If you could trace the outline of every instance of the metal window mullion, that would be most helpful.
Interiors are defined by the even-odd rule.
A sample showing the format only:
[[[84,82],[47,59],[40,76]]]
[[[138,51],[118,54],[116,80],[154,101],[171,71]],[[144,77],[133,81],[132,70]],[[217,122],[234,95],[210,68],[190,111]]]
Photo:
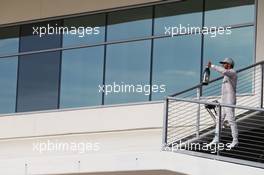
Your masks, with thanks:
[[[106,64],[107,50],[107,46],[105,43],[104,48],[104,54],[103,69],[103,82],[102,80],[103,87],[105,87],[106,77]],[[108,31],[108,13],[106,13],[105,16],[105,36],[104,41],[106,44],[108,35],[107,29]],[[105,93],[103,90],[102,95],[102,103],[100,104],[104,105],[105,103]]]
[[[18,59],[17,64],[17,77],[16,92],[15,107],[15,113],[19,112],[17,111],[18,107],[18,101],[19,85],[19,79],[20,63],[20,56],[17,56],[17,61]],[[19,26],[19,33],[18,35],[19,39],[18,37],[19,41],[18,50],[20,53],[21,46],[22,26]]]
[[[63,57],[62,59],[63,54],[63,50],[61,50],[60,53],[59,73],[59,77],[58,92],[58,96],[57,109],[60,109],[61,91],[61,87],[62,73],[62,61]],[[61,34],[61,42],[60,44],[62,48],[63,46],[63,34]],[[62,26],[64,26],[64,20],[62,20],[61,23]]]
[[[150,53],[151,51],[150,60],[150,75],[149,84],[152,90],[153,78],[153,64],[154,48],[154,40],[152,37],[151,42],[151,48]],[[155,12],[156,8],[155,7],[157,6],[153,6],[152,9],[152,32],[151,36],[154,36],[155,29],[154,31],[155,23]],[[153,100],[152,99],[152,91],[151,89],[149,97],[149,101]]]

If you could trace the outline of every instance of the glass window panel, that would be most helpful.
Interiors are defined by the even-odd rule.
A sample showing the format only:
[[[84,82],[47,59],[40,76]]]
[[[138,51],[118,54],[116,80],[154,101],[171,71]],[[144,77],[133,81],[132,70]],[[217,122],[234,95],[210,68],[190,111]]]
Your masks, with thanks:
[[[234,70],[237,70],[244,67],[248,66],[254,63],[254,47],[255,43],[254,38],[254,27],[247,27],[232,29],[232,35],[220,35],[212,39],[210,36],[205,36],[204,45],[204,67],[210,59],[213,64],[219,65],[219,61],[226,57],[230,57],[234,60],[235,64]],[[238,93],[243,92],[249,92],[253,89],[248,85],[249,89],[240,89],[238,86]],[[221,76],[220,74],[213,71],[211,71],[211,79]],[[248,78],[250,82],[247,84],[253,84],[249,74]],[[204,95],[210,95],[209,90],[204,90],[207,91]],[[238,77],[238,80],[241,81],[241,77]]]
[[[67,19],[64,20],[64,27],[67,27],[68,29],[72,29],[73,34],[70,34],[64,33],[63,38],[63,46],[72,46],[84,44],[92,44],[104,42],[105,36],[105,14],[100,14],[98,15],[92,15]],[[78,31],[79,29],[79,33],[74,34],[76,33],[73,32],[77,30]],[[96,33],[100,32],[99,33],[99,34]]]
[[[7,27],[5,28],[0,28],[0,55],[13,54],[18,52],[19,42],[19,27]]]
[[[60,57],[61,53],[57,51],[58,52],[47,52],[38,54],[26,55],[19,57],[19,70],[18,87],[17,108],[17,112],[34,111],[39,110],[56,109],[58,105],[58,91],[59,87],[60,67]]]
[[[39,35],[40,33],[40,27],[43,27],[42,32],[44,33],[45,30],[44,27],[47,29],[46,32],[48,32],[48,27],[49,25],[50,27],[50,33],[55,32],[57,26],[58,29],[59,25],[60,27],[62,22],[60,21],[51,21],[47,22],[37,23],[32,24],[28,24],[21,26],[21,30],[20,47],[20,52],[31,51],[47,49],[56,48],[60,48],[61,46],[61,38],[62,38],[60,34],[51,34],[42,35],[41,37],[35,33],[33,36],[34,29],[39,28]]]
[[[16,104],[16,95],[17,75],[17,64],[18,60],[17,57],[10,57],[8,58],[1,58],[0,61],[0,80],[1,84],[0,89],[0,113],[13,113],[15,112]]]
[[[36,54],[26,55],[19,56],[19,69],[17,103],[17,112],[33,111],[40,110],[54,109],[58,108],[59,87],[60,73],[61,55],[61,51],[54,52],[48,52]],[[61,40],[62,36],[58,34],[49,34],[41,37],[38,35],[33,35],[33,27],[54,26],[52,27],[60,26],[61,21],[52,21],[46,22],[33,24],[29,24],[21,26],[21,33],[22,35],[20,39],[20,52],[31,51],[35,51],[44,49],[61,48]]]
[[[227,0],[206,0],[205,9],[206,9],[205,16],[205,26],[224,26],[238,24],[252,22],[254,22],[255,11],[254,0],[231,0],[233,1]]]
[[[61,108],[78,107],[96,105],[100,105],[102,102],[102,92],[99,92],[98,86],[102,85],[103,79],[103,70],[104,46],[95,47],[80,49],[69,50],[63,52],[62,63],[62,74],[61,85],[60,106]]]
[[[154,40],[153,73],[153,84],[166,85],[166,93],[153,93],[153,100],[159,100],[164,99],[165,96],[172,94],[191,87],[199,83],[200,79],[201,49],[201,35],[187,35],[183,36],[173,37],[168,38],[156,39]]]
[[[152,7],[148,7],[146,8],[140,8],[129,10],[119,11],[110,13],[108,17],[108,23],[107,40],[109,41],[127,39],[135,38],[140,37],[151,36],[152,28]]]
[[[165,27],[179,27],[179,25],[186,27],[190,26],[191,27],[201,27],[202,25],[202,16],[203,4],[203,0],[187,0],[187,1],[172,3],[161,5],[156,6],[155,15],[155,35],[164,35],[165,33]]]
[[[219,61],[226,57],[231,57],[235,62],[235,69],[239,69],[247,66],[253,64],[254,60],[253,55],[254,57],[254,27],[242,27],[244,28],[231,29],[232,33],[229,35],[218,35],[218,36],[214,38],[206,35],[204,41],[204,64],[205,66],[210,59],[214,64],[219,64]],[[211,78],[215,78],[219,76],[220,75],[216,73],[212,73]]]
[[[115,81],[115,83],[119,85],[125,84],[130,85],[149,85],[150,65],[150,57],[151,43],[148,39],[147,41],[132,42],[119,44],[115,44],[107,46],[107,52],[106,75],[106,85],[113,85]],[[148,100],[149,96],[144,93],[136,92],[134,94],[132,89],[130,93],[128,92],[114,93],[110,93],[107,95],[105,95],[105,104],[123,103],[144,101]]]

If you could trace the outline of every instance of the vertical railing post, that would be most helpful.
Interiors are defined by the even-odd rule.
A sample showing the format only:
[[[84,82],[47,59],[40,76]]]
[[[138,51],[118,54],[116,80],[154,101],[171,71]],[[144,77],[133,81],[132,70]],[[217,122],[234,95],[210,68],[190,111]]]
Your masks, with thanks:
[[[200,103],[198,103],[197,113],[196,120],[196,138],[198,139],[200,136]],[[200,100],[201,87],[198,87],[197,90],[197,100]]]
[[[168,123],[168,113],[169,99],[170,98],[166,97],[164,105],[164,110],[163,125],[163,130],[162,143],[163,147],[166,147],[167,143],[167,139]]]
[[[263,108],[263,79],[264,75],[263,77],[264,69],[263,64],[260,64],[261,68],[261,76],[260,74],[261,78],[260,76],[261,80],[261,84],[260,91],[261,89],[260,96],[260,108]]]
[[[218,133],[215,134],[217,134],[218,142],[219,144],[221,141],[221,137],[222,123],[222,115],[221,117],[222,113],[222,107],[219,103],[218,108]],[[219,149],[217,149],[217,155],[219,155]]]

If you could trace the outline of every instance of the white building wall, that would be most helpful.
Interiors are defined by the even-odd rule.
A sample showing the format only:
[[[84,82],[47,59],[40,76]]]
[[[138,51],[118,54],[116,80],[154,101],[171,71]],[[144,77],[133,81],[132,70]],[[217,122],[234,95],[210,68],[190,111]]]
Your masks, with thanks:
[[[187,155],[167,152],[161,152],[161,148],[163,105],[162,103],[154,103],[152,104],[127,105],[112,107],[103,107],[88,109],[75,110],[20,114],[18,115],[9,115],[0,117],[0,174],[10,175],[35,174],[59,174],[87,172],[102,172],[101,174],[107,174],[103,172],[132,171],[139,170],[145,171],[150,170],[163,170],[163,172],[172,171],[174,175],[176,172],[193,175],[222,175],[224,170],[228,170],[230,174],[248,175],[249,174],[260,175],[264,174],[264,170],[256,168],[230,163],[195,157]],[[48,141],[68,143],[73,142],[79,143],[83,142],[100,143],[100,152],[89,152],[85,154],[79,154],[75,152],[46,152],[41,154],[33,149],[33,143],[46,142]],[[264,0],[258,0],[256,55],[256,61],[264,60]],[[37,15],[31,11],[28,15],[6,16],[2,14],[9,14],[6,10],[10,9],[13,1],[1,1],[1,8],[0,13],[1,23],[6,23],[27,20],[29,16],[35,16],[38,18],[48,17],[49,12],[44,11]],[[42,1],[43,7],[48,8],[47,2]],[[18,3],[16,8],[23,6]],[[58,10],[58,15],[63,14]]]
[[[157,103],[155,104],[127,105],[112,107],[55,112],[46,112],[0,117],[0,125],[1,137],[0,146],[0,172],[9,175],[36,174],[40,175],[76,173],[91,173],[96,172],[103,175],[109,172],[130,171],[130,174],[140,175],[140,173],[132,171],[142,171],[143,174],[151,170],[159,171],[176,175],[180,173],[194,175],[200,175],[223,174],[215,169],[228,169],[232,174],[247,175],[252,171],[256,175],[264,173],[263,169],[256,168],[208,159],[181,154],[161,151],[163,103]],[[47,144],[48,140],[51,143],[99,143],[99,151],[89,151],[85,153],[79,153],[73,150],[64,151],[59,150],[55,151],[51,150],[47,150],[41,153],[33,145],[41,142]]]

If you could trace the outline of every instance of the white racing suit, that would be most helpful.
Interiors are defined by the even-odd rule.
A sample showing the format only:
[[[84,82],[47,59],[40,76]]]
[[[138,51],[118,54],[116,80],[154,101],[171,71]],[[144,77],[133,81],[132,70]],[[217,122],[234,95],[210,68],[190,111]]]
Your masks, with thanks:
[[[221,95],[221,103],[231,105],[235,105],[236,103],[236,90],[237,78],[237,74],[235,70],[233,69],[226,69],[222,67],[214,65],[212,65],[211,68],[216,71],[220,73],[224,76],[222,84]],[[238,141],[238,135],[237,124],[235,120],[235,109],[233,108],[226,107],[222,107],[221,114],[221,129],[225,120],[227,120],[230,126],[233,139],[233,141]],[[219,115],[218,115],[216,120],[216,124],[215,135],[219,142],[219,138],[217,137],[219,133]]]

